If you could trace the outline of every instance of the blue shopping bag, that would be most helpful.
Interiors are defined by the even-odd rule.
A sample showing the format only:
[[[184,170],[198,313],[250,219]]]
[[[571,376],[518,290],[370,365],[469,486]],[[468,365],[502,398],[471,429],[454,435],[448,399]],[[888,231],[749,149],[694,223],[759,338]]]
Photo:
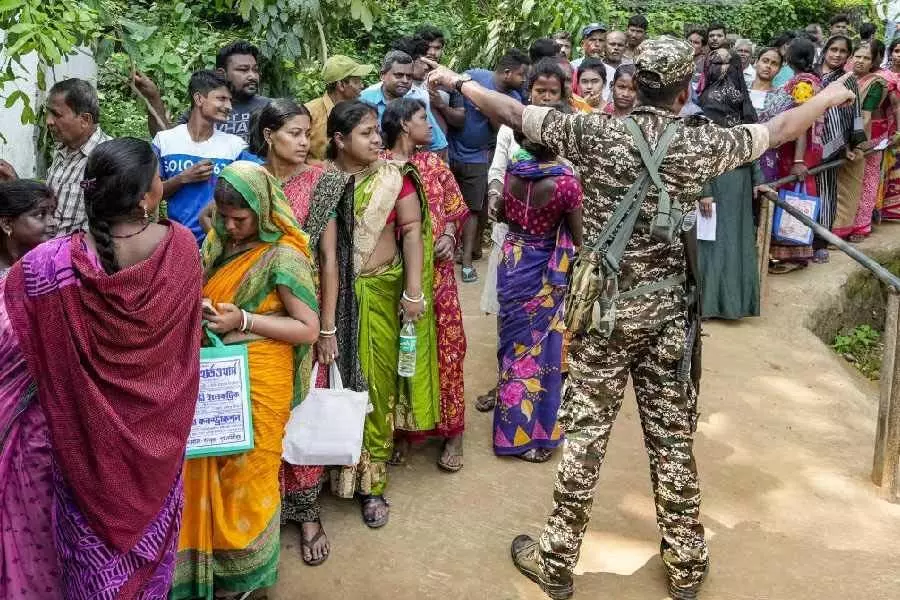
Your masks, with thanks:
[[[805,246],[811,244],[813,239],[813,230],[801,222],[782,208],[776,205],[773,215],[773,222],[772,239],[779,244]],[[805,193],[805,186],[798,183],[794,190],[783,189],[779,190],[779,198],[800,211],[814,221],[818,218],[821,207],[821,198]]]

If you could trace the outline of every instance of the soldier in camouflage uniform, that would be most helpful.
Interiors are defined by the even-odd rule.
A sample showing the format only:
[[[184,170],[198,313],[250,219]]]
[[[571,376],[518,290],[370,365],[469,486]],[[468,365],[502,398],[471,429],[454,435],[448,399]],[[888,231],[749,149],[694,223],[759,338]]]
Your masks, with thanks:
[[[641,206],[638,222],[624,249],[617,281],[622,292],[666,281],[677,282],[650,293],[621,299],[616,303],[615,323],[608,337],[589,332],[576,335],[569,352],[569,376],[559,416],[567,437],[554,494],[555,506],[539,541],[521,535],[512,542],[514,564],[554,599],[569,598],[574,592],[572,574],[590,516],[593,496],[612,426],[621,405],[628,376],[632,376],[650,464],[659,527],[662,535],[661,556],[669,576],[669,592],[677,600],[694,598],[708,568],[709,555],[699,515],[700,491],[693,451],[693,438],[698,417],[696,379],[677,376],[682,358],[688,352],[689,300],[683,284],[687,268],[683,242],[677,235],[665,241],[651,233],[660,194],[652,185]],[[687,215],[694,210],[703,183],[760,156],[767,149],[798,137],[828,108],[853,99],[852,91],[832,86],[799,109],[787,112],[765,125],[742,125],[728,130],[701,119],[685,121],[676,116],[689,96],[689,84],[693,71],[693,50],[686,41],[664,38],[646,40],[638,49],[636,76],[641,104],[631,115],[652,150],[669,124],[676,123],[675,131],[658,171],[673,204],[678,201]],[[432,84],[454,85],[491,118],[522,129],[527,137],[550,148],[573,163],[581,175],[584,194],[584,248],[592,246],[622,198],[644,168],[637,145],[622,119],[596,114],[565,115],[546,107],[517,107],[454,74],[441,70],[431,73]]]

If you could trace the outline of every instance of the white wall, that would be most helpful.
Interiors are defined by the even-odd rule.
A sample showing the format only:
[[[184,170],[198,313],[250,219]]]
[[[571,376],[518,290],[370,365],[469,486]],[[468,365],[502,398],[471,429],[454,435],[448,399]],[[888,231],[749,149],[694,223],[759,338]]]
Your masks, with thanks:
[[[0,131],[6,139],[0,139],[0,158],[5,159],[13,165],[21,177],[30,178],[38,175],[37,138],[39,131],[35,125],[21,125],[21,103],[17,102],[12,108],[5,108],[5,100],[9,94],[19,89],[29,97],[32,108],[36,113],[38,108],[45,100],[44,93],[39,90],[37,84],[37,55],[31,54],[23,59],[24,69],[14,64],[14,70],[20,79],[5,85],[0,92]],[[70,56],[66,61],[47,72],[47,84],[48,88],[58,81],[72,77],[84,78],[96,86],[97,76],[97,66],[87,48]],[[5,36],[0,31],[0,45]]]

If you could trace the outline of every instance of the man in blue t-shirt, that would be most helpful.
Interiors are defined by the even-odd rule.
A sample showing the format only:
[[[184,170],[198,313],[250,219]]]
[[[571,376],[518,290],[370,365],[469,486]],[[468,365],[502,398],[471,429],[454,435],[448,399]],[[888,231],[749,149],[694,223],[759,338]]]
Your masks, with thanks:
[[[435,118],[431,110],[428,102],[421,97],[420,92],[412,91],[413,81],[413,71],[414,59],[408,53],[398,50],[392,50],[386,55],[381,67],[381,82],[364,90],[360,96],[360,100],[374,106],[378,112],[379,121],[381,120],[389,102],[398,98],[409,97],[422,100],[426,107],[426,114],[429,122],[432,126],[433,135],[430,150],[439,153],[445,153],[447,148],[447,139]]]
[[[463,230],[462,267],[462,282],[470,283],[478,280],[477,272],[472,265],[473,256],[480,258],[480,242],[486,222],[487,213],[485,200],[487,192],[488,171],[496,141],[496,136],[499,124],[492,122],[467,98],[464,103],[465,111],[465,120],[461,128],[449,128],[449,147],[450,165],[465,201],[471,212]],[[512,49],[499,60],[494,72],[484,69],[473,69],[465,72],[464,79],[469,78],[484,87],[507,95],[519,101],[523,100],[521,93],[530,61],[529,56],[520,50]]]
[[[192,106],[187,123],[160,132],[154,137],[153,146],[159,160],[160,175],[163,180],[163,196],[167,201],[167,212],[169,218],[191,229],[200,245],[206,235],[200,222],[201,211],[211,202],[218,175],[225,166],[238,159],[252,159],[246,149],[247,145],[240,137],[220,131],[215,125],[228,121],[231,111],[231,93],[225,79],[213,70],[204,70],[193,73],[189,85]]]

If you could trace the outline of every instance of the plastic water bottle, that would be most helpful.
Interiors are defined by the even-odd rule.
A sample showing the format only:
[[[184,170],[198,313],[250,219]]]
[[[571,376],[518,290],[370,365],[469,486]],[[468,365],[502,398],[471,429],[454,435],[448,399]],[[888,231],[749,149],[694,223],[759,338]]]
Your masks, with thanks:
[[[399,345],[398,375],[402,377],[411,377],[415,374],[417,353],[416,348],[417,342],[415,322],[410,321],[406,321],[400,330]]]

